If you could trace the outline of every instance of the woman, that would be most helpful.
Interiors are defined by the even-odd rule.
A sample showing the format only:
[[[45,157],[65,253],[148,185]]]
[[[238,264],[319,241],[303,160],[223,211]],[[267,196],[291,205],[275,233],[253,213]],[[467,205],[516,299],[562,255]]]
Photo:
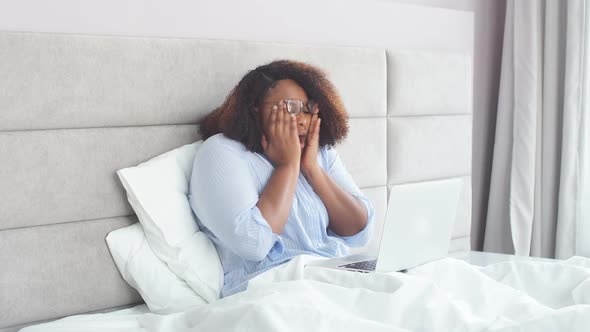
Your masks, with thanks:
[[[333,146],[344,138],[348,132],[347,116],[342,102],[332,85],[320,70],[305,63],[281,60],[257,68],[247,73],[231,92],[224,103],[200,122],[200,129],[204,142],[196,153],[190,185],[189,200],[202,231],[208,235],[216,246],[224,271],[224,285],[220,295],[224,297],[246,289],[247,281],[256,275],[302,254],[336,257],[348,254],[349,246],[363,246],[369,241],[374,215],[374,206],[359,189],[345,168]]]

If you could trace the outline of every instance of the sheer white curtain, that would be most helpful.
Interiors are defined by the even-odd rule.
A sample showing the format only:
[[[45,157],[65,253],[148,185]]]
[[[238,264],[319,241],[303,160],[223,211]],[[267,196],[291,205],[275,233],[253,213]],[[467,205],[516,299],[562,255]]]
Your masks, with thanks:
[[[531,0],[508,0],[506,16],[499,100],[490,191],[483,249],[488,251],[563,258],[575,255],[590,256],[590,179],[589,101],[590,97],[590,11],[588,0],[553,1]]]
[[[566,76],[564,102],[564,128],[561,176],[561,182],[559,194],[559,206],[556,257],[568,257],[572,255],[581,255],[590,257],[590,129],[590,5],[588,0],[568,1],[567,47],[566,62]]]

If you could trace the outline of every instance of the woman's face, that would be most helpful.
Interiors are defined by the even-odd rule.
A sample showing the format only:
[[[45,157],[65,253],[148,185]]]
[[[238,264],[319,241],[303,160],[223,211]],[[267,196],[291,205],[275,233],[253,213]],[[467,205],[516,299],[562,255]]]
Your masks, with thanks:
[[[279,80],[275,86],[269,89],[264,99],[259,108],[260,117],[265,134],[268,136],[269,128],[269,115],[274,105],[278,105],[279,102],[286,99],[296,100],[300,100],[307,104],[308,98],[306,92],[294,81],[290,79],[286,79],[284,80]],[[301,148],[303,149],[306,143],[307,134],[312,117],[311,113],[300,112],[296,117],[297,123],[297,127]]]

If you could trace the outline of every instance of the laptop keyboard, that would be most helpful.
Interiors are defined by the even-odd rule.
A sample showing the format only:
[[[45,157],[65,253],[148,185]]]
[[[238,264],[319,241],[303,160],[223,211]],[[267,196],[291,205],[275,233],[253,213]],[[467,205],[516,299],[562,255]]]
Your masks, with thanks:
[[[355,269],[359,270],[374,271],[376,266],[376,258],[371,260],[364,261],[352,263],[339,266],[339,267]]]

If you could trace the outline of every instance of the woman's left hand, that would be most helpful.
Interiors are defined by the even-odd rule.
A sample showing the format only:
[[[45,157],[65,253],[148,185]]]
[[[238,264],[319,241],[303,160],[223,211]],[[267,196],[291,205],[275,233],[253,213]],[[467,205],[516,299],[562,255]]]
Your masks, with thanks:
[[[321,120],[318,116],[319,111],[317,107],[314,109],[314,113],[312,116],[311,121],[307,135],[304,150],[302,151],[300,167],[302,172],[306,176],[320,168],[319,167],[318,160],[319,142],[320,126]]]

